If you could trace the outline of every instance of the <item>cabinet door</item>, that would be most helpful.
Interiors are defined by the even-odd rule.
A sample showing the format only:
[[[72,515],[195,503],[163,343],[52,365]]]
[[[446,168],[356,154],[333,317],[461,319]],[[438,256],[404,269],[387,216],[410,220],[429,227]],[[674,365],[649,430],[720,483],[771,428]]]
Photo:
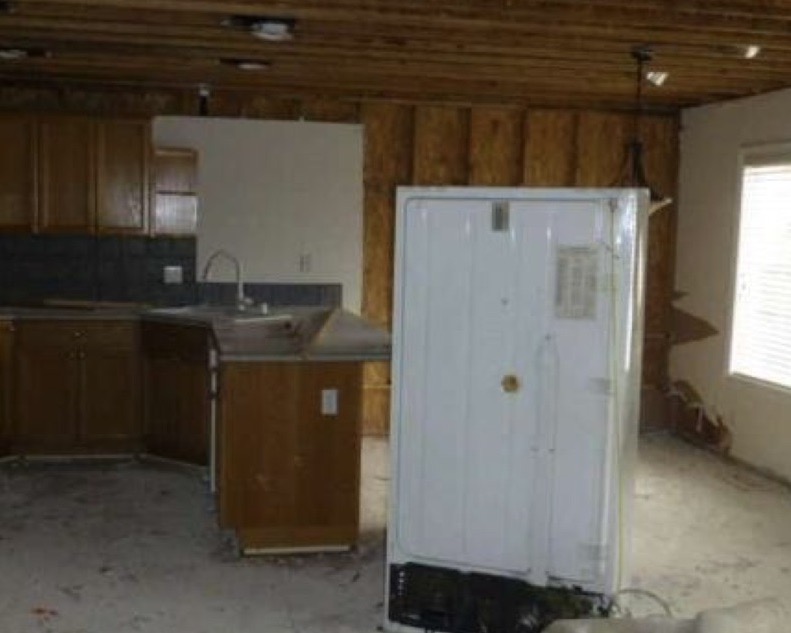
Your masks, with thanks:
[[[13,339],[13,326],[11,322],[0,321],[0,456],[8,454],[12,440],[11,433],[11,413],[10,408],[12,359]]]
[[[292,540],[290,533],[295,525],[296,443],[299,390],[299,366],[295,363],[222,363],[220,378],[220,454],[219,501],[221,526],[238,529],[268,529],[267,546],[281,545]]]
[[[361,393],[362,376],[360,362],[333,363],[307,363],[298,366],[300,374],[299,391],[295,404],[298,409],[295,416],[290,422],[296,429],[294,452],[295,456],[295,499],[294,526],[304,534],[313,533],[317,544],[350,545],[356,542],[358,529],[359,503]]]
[[[144,350],[144,424],[147,448],[152,454],[199,464],[207,464],[209,438],[208,433],[210,410],[210,382],[208,366],[208,334],[203,328],[151,323],[142,323],[142,342]]]
[[[78,405],[78,385],[76,380],[79,361],[74,350],[65,345],[36,342],[23,323],[18,330],[19,337],[15,352],[14,391],[15,395],[14,414],[15,434],[14,443],[22,453],[64,453],[73,452],[76,438],[76,420]]]
[[[22,116],[1,116],[0,121],[0,231],[11,231],[30,232],[34,229],[36,205],[35,178],[35,122],[32,117]]]
[[[150,127],[147,121],[106,120],[97,123],[97,227],[99,232],[110,233],[143,233],[147,230],[150,136]]]
[[[197,194],[196,190],[197,166],[197,152],[191,149],[181,148],[157,148],[154,153],[155,195],[151,221],[151,233],[159,235],[194,235],[197,227]]]
[[[155,455],[202,465],[207,464],[209,411],[209,384],[207,364],[176,358],[146,357],[145,362],[145,405],[146,443],[151,453]]]
[[[116,452],[126,452],[139,450],[141,438],[140,394],[141,388],[141,367],[137,334],[137,324],[120,322],[96,322],[86,329],[82,348],[78,354],[80,359],[80,412],[78,430],[78,438],[80,445],[91,451]]]
[[[57,232],[88,233],[93,232],[95,223],[94,155],[93,123],[89,118],[43,118],[39,125],[39,202],[40,206],[39,229],[43,232]]]

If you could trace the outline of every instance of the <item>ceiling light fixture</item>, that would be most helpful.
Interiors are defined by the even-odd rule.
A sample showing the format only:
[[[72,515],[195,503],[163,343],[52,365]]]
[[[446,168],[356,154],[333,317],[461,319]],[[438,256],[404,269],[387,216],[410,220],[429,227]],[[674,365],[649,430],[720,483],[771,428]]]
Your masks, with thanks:
[[[669,72],[659,71],[648,71],[645,76],[646,80],[656,87],[661,87],[666,81],[669,76]]]
[[[627,154],[625,164],[618,182],[619,186],[642,188],[648,189],[650,196],[650,213],[653,213],[671,203],[672,199],[661,195],[649,185],[645,172],[644,161],[644,147],[641,137],[641,123],[644,110],[643,85],[646,80],[657,86],[663,85],[669,73],[659,72],[655,73],[663,76],[658,83],[651,81],[649,77],[650,73],[645,73],[645,67],[653,58],[653,51],[644,45],[633,48],[631,55],[636,64],[635,83],[635,99],[633,137],[627,146]]]
[[[13,48],[4,48],[0,50],[0,60],[5,61],[14,61],[27,58],[28,56],[27,52],[23,49]]]
[[[235,67],[241,70],[248,71],[260,71],[268,69],[272,64],[269,62],[257,60],[247,59],[221,58],[220,63],[222,64]]]
[[[251,29],[251,34],[260,39],[267,41],[287,41],[293,39],[293,21],[281,20],[266,20],[254,24]]]
[[[754,59],[759,55],[762,50],[760,46],[756,45],[747,45],[742,47],[743,55],[744,59]]]
[[[50,57],[51,53],[45,49],[35,48],[25,48],[9,47],[7,48],[0,48],[0,61],[17,61],[30,58],[43,57]]]
[[[288,18],[265,16],[253,16],[235,15],[227,18],[222,21],[222,25],[228,27],[246,31],[255,37],[266,41],[277,42],[289,41],[293,39],[297,21],[292,18]]]

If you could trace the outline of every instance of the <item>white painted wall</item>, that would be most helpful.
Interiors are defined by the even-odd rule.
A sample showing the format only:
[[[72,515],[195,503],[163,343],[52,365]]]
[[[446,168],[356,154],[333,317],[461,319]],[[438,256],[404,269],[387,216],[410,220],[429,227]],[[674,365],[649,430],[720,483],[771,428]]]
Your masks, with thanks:
[[[362,273],[363,128],[359,125],[303,122],[284,122],[192,117],[157,117],[154,121],[154,143],[158,146],[192,147],[199,152],[199,211],[197,245],[199,272],[210,253],[219,248],[227,249],[242,260],[246,280],[251,282],[342,283],[344,307],[358,313],[361,307]],[[218,261],[210,276],[212,280],[229,281],[233,279],[232,267]],[[304,255],[308,257],[310,270],[301,270],[300,262]]]
[[[791,89],[772,94],[687,110],[682,117],[680,185],[676,288],[690,294],[678,303],[680,307],[711,322],[721,334],[708,340],[677,346],[671,356],[671,374],[674,379],[686,379],[700,391],[710,411],[720,413],[734,432],[734,456],[791,479],[791,391],[762,385],[728,376],[729,333],[739,211],[739,151],[746,145],[791,141]]]

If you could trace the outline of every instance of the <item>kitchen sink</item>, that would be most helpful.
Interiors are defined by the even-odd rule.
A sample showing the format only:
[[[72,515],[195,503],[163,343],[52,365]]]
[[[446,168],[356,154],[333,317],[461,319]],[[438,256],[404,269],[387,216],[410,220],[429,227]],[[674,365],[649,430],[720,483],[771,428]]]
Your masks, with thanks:
[[[241,309],[234,306],[220,305],[193,305],[174,308],[159,309],[152,312],[164,315],[170,315],[236,324],[283,324],[293,321],[293,316],[287,313],[270,313],[263,311],[260,306],[252,306]]]

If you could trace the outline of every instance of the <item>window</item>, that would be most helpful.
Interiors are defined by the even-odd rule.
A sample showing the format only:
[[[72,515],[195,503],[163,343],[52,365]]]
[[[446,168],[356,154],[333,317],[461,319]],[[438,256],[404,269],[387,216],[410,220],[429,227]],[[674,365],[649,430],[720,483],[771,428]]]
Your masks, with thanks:
[[[731,373],[791,388],[791,151],[783,155],[766,153],[745,155],[742,171],[742,187],[738,250],[730,361]]]

